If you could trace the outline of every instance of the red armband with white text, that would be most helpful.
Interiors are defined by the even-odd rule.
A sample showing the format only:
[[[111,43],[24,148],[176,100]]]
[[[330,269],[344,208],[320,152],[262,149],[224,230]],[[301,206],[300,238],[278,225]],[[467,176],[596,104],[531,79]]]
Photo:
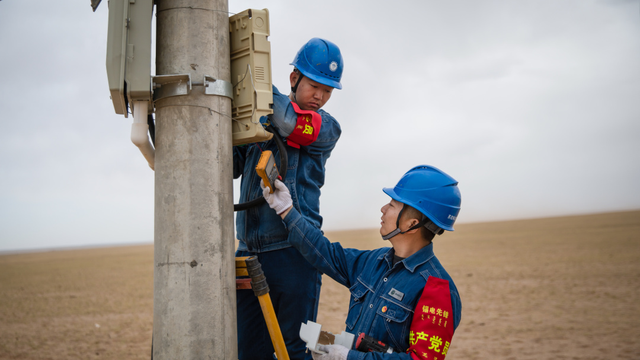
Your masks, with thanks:
[[[409,349],[407,351],[414,360],[444,360],[449,349],[454,331],[452,309],[449,285],[449,281],[430,276],[428,279],[422,294],[415,310],[410,329]]]
[[[293,131],[287,138],[287,144],[295,148],[300,148],[300,146],[306,146],[316,141],[321,128],[322,120],[321,115],[314,111],[302,110],[299,107],[295,102],[291,102],[297,115],[297,122]]]

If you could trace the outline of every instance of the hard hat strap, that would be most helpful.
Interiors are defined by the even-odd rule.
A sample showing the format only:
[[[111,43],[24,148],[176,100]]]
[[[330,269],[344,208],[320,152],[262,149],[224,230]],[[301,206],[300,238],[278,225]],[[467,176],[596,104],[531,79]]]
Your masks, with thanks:
[[[413,226],[405,231],[402,231],[399,226],[400,219],[405,208],[406,204],[403,203],[403,206],[398,215],[396,222],[396,229],[386,235],[382,236],[383,240],[388,240],[393,237],[399,234],[403,234],[412,230],[417,229],[423,226],[433,233],[437,235],[441,234],[445,231],[434,223],[427,217],[423,215],[423,219],[417,224]]]
[[[441,235],[444,231],[445,230],[441,228],[432,221],[426,216],[425,217],[423,213],[423,218],[419,223],[407,230],[408,231],[419,228],[423,226],[429,230],[431,232],[437,235]]]
[[[396,228],[396,229],[389,233],[390,234],[384,235],[382,237],[383,240],[388,240],[397,235],[402,232],[401,231],[399,228]]]
[[[399,234],[403,234],[403,233],[399,227],[399,222],[406,205],[406,204],[403,203],[403,207],[402,208],[398,214],[396,222],[396,229],[391,232],[387,234],[382,236],[383,241],[384,240],[388,240],[393,237]]]
[[[444,229],[441,228],[433,222],[429,220],[429,219],[425,217],[425,219],[428,221],[424,225],[428,230],[437,235],[442,235],[440,234],[444,233]]]
[[[294,94],[294,98],[297,91],[297,89],[301,81],[304,76],[298,69],[294,69],[294,70],[298,75],[299,73],[299,77],[296,83],[291,89],[292,93]]]

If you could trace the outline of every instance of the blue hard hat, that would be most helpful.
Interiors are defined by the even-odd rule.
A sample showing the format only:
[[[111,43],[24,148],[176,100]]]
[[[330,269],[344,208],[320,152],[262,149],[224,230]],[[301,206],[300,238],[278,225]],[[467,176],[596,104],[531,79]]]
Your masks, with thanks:
[[[314,81],[334,88],[341,89],[342,87],[340,82],[343,70],[343,60],[339,48],[331,42],[320,38],[314,38],[310,40],[299,50],[291,64],[296,68],[305,76]]]
[[[453,231],[453,225],[457,217],[460,210],[461,198],[461,194],[457,185],[459,183],[450,176],[442,171],[432,166],[426,165],[419,165],[406,172],[394,188],[384,188],[383,191],[392,198],[397,201],[411,206],[430,219],[431,221],[444,230]]]

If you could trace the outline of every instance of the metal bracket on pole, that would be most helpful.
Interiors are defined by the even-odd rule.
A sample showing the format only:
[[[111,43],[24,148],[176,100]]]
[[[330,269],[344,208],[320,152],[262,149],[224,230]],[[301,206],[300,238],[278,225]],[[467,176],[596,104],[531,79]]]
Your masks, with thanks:
[[[154,91],[153,100],[157,101],[168,97],[184,95],[188,95],[192,88],[191,78],[190,74],[177,74],[175,75],[159,75],[152,77],[152,83]]]
[[[233,86],[230,82],[214,78],[210,76],[206,75],[204,77],[205,95],[214,95],[227,97],[233,101]]]

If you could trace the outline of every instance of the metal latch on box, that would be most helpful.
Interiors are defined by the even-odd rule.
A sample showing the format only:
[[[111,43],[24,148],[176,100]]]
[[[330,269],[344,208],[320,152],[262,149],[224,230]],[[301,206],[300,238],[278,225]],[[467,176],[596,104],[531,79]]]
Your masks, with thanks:
[[[233,86],[230,82],[218,79],[208,75],[205,75],[202,83],[191,83],[191,74],[178,74],[174,75],[157,75],[152,78],[154,92],[153,96],[154,102],[165,98],[175,96],[188,95],[191,91],[193,86],[205,86],[205,95],[223,96],[233,100]]]

